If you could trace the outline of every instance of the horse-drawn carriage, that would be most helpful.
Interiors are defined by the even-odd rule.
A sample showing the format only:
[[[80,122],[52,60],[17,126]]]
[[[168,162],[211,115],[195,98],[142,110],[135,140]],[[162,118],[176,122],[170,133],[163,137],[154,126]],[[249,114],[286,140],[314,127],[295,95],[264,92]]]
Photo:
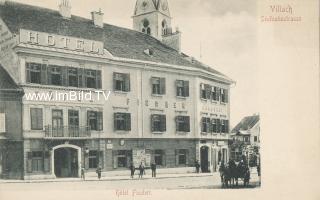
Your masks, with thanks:
[[[223,187],[238,186],[238,182],[240,178],[241,182],[242,180],[245,188],[247,186],[249,185],[250,177],[250,171],[248,166],[247,166],[242,162],[236,163],[232,160],[231,159],[227,165],[221,164],[219,170],[221,178],[222,186]]]

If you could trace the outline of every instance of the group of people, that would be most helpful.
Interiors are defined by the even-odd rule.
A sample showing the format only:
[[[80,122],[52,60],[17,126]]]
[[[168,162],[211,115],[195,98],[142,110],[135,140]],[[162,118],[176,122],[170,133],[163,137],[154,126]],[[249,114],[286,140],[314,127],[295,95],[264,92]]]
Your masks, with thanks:
[[[221,180],[222,185],[223,187],[236,186],[234,185],[238,186],[238,180],[241,179],[242,179],[245,187],[249,185],[250,177],[250,170],[248,165],[242,160],[238,163],[237,163],[233,160],[231,160],[227,163],[220,162],[222,163],[219,165],[219,169]]]
[[[144,163],[141,162],[138,169],[139,171],[139,179],[141,179],[144,177],[142,176],[146,174],[145,171],[145,167]],[[133,180],[135,172],[136,169],[133,163],[131,163],[129,168],[131,173],[131,177]],[[156,165],[157,164],[153,163],[151,164],[152,176],[153,177],[155,178],[156,176]]]

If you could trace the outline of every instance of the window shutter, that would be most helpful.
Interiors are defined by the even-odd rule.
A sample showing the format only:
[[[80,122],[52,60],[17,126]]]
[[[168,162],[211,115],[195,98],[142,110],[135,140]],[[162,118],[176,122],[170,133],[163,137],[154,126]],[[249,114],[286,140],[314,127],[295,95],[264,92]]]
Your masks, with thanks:
[[[42,131],[43,127],[43,110],[41,109],[37,109],[37,125],[38,129],[41,129]]]
[[[90,117],[91,111],[87,111],[87,125],[89,128],[89,130],[91,130],[90,121]]]
[[[189,81],[184,81],[184,85],[185,97],[189,97]]]
[[[44,154],[44,172],[50,172],[50,155],[49,151],[45,151]]]
[[[176,127],[176,131],[179,131],[178,121],[179,117],[177,115],[175,118]]]
[[[217,123],[216,127],[217,125],[217,131],[215,132],[220,133],[221,133],[221,126],[220,119],[217,119],[216,123]]]
[[[97,89],[101,89],[102,87],[102,77],[101,72],[102,71],[98,70],[96,72],[96,83]]]
[[[98,112],[97,115],[97,121],[98,125],[97,128],[98,126],[98,131],[102,131],[103,129],[103,112]]]
[[[191,117],[187,116],[183,118],[185,119],[184,120],[186,124],[185,128],[185,132],[190,132],[190,118]]]
[[[179,164],[179,150],[177,149],[175,149],[175,154],[176,162],[176,166],[180,165]]]
[[[30,73],[30,63],[26,63],[26,82],[29,83],[31,82]]]
[[[41,67],[41,84],[46,85],[47,83],[47,65],[46,64],[42,64]]]
[[[112,152],[113,156],[113,168],[116,169],[117,169],[118,165],[117,152],[118,151],[114,151]]]
[[[160,78],[160,91],[162,95],[166,94],[166,79],[164,78]]]
[[[225,98],[225,103],[228,103],[228,90],[224,90]]]
[[[201,132],[204,132],[204,122],[205,118],[203,116],[201,119],[201,123],[200,121],[201,125]]]
[[[99,151],[99,164],[100,164],[102,169],[104,169],[104,152],[103,151]]]
[[[179,96],[179,92],[178,87],[179,81],[177,79],[175,82],[176,92],[176,96]]]
[[[155,131],[154,122],[154,115],[151,115],[151,132],[154,132]]]
[[[68,85],[68,67],[67,66],[63,66],[61,67],[62,77],[62,85],[67,87]]]
[[[80,68],[78,70],[78,87],[80,88],[84,88],[85,87],[84,80],[84,69]]]
[[[161,119],[161,132],[166,132],[166,115],[162,115],[160,119]]]
[[[51,72],[52,66],[49,65],[47,68],[47,84],[50,85],[52,84],[51,77]]]
[[[125,119],[126,130],[129,131],[131,131],[131,115],[132,114],[128,113],[124,116],[126,116]]]
[[[116,117],[117,119],[117,113],[114,113],[114,131],[118,130],[117,129],[117,122]]]
[[[128,92],[130,91],[130,74],[126,74],[125,77],[125,91]]]
[[[215,89],[216,99],[214,100],[219,101],[220,101],[220,89],[216,87]]]
[[[205,87],[206,93],[206,99],[210,99],[211,93],[211,89],[210,85],[206,85],[206,89]]]
[[[226,133],[229,133],[229,120],[226,120],[225,123],[226,129]]]
[[[115,92],[116,90],[116,75],[117,75],[114,71],[113,76],[113,88]]]

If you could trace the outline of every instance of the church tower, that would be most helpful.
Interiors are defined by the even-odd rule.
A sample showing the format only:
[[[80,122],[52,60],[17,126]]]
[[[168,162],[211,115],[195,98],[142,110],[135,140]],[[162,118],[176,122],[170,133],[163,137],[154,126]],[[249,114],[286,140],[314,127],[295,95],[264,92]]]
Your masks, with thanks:
[[[156,38],[172,48],[173,48],[180,52],[181,50],[181,34],[179,30],[173,33],[171,23],[171,17],[168,2],[167,0],[137,0],[134,12],[133,19],[133,29],[137,31],[142,32]]]

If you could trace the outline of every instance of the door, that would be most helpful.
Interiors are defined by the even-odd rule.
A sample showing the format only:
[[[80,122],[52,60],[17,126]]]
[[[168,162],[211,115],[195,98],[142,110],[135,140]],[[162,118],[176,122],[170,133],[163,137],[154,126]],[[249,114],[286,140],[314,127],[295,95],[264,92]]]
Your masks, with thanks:
[[[63,137],[63,111],[61,110],[53,110],[52,113],[52,132],[54,137]]]
[[[202,147],[201,148],[201,170],[204,174],[205,173],[209,172],[209,154],[208,156],[209,150],[208,152],[209,148],[205,146],[204,146]]]

